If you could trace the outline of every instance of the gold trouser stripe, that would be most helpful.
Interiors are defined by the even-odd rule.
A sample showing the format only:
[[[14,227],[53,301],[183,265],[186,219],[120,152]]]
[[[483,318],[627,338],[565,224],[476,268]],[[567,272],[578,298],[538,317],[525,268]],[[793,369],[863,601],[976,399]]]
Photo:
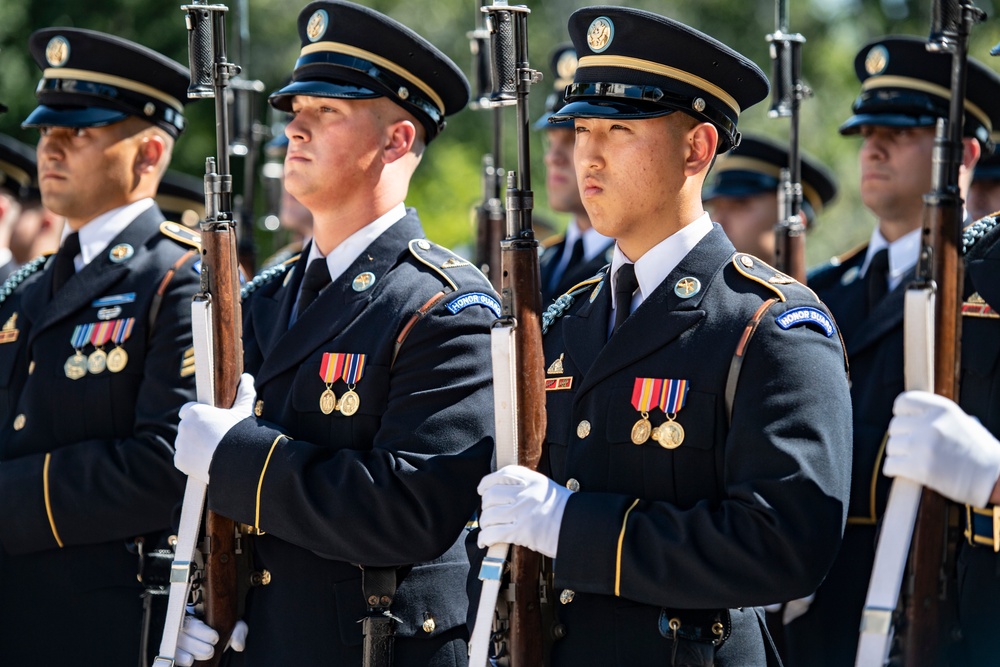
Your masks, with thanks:
[[[929,93],[948,100],[951,100],[951,89],[919,79],[910,77],[891,75],[870,77],[862,85],[862,91],[887,87],[898,87],[911,89]],[[965,109],[974,116],[991,132],[993,128],[989,116],[977,105],[966,98],[964,102]]]
[[[624,56],[608,56],[594,55],[581,58],[578,63],[578,69],[588,67],[618,67],[653,73],[688,84],[700,89],[722,101],[734,111],[738,117],[741,112],[741,108],[735,99],[723,89],[705,79],[682,70],[655,62],[637,58]]]
[[[720,160],[716,168],[716,175],[729,171],[748,171],[765,174],[780,181],[781,175],[781,167],[765,161],[758,159],[734,155]],[[803,195],[817,214],[823,209],[823,202],[817,190],[804,181],[801,181]]]
[[[85,81],[96,83],[102,83],[119,87],[157,99],[170,106],[179,113],[183,113],[183,107],[179,100],[155,88],[137,81],[112,75],[98,73],[93,71],[68,68],[46,68],[43,73],[43,79],[65,79]]]
[[[413,83],[428,96],[443,115],[446,107],[439,95],[427,84],[408,70],[391,61],[366,50],[338,42],[325,41],[312,44],[302,48],[299,56],[303,56],[318,52],[330,52],[339,53],[367,60]]]
[[[286,436],[280,435],[276,437],[271,446],[260,474],[257,487],[255,502],[255,517],[254,526],[259,532],[260,528],[260,505],[262,485],[270,459],[277,445]]]
[[[636,499],[628,509],[624,516],[620,533],[617,546],[615,581],[615,585],[614,592],[615,596],[620,596],[621,562],[622,549],[628,517],[630,513],[639,503],[639,499]]]
[[[45,506],[50,528],[58,546],[62,548],[64,545],[60,537],[54,522],[50,498],[49,471],[51,457],[51,453],[46,453],[43,466],[43,489]]]

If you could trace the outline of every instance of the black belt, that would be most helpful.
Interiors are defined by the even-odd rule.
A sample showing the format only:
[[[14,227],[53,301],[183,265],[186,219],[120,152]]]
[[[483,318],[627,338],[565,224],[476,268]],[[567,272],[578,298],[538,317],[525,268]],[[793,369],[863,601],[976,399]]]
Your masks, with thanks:
[[[964,534],[969,543],[974,546],[984,545],[993,547],[994,552],[1000,552],[1000,506],[988,505],[984,510],[966,504],[966,524]]]

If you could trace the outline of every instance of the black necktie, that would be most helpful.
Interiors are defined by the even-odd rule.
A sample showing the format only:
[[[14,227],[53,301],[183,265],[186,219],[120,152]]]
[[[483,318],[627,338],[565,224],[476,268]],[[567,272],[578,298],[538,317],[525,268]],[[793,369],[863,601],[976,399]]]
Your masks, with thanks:
[[[867,312],[872,312],[888,291],[888,270],[889,266],[888,251],[887,246],[875,253],[870,261],[865,278],[867,290]]]
[[[74,258],[80,253],[81,249],[78,232],[74,232],[67,236],[63,244],[58,251],[53,259],[52,270],[53,275],[52,290],[53,296],[75,273],[75,269]]]
[[[325,258],[321,257],[311,261],[307,267],[302,283],[296,309],[296,318],[301,317],[304,312],[315,300],[322,289],[329,285],[332,281],[327,262]]]
[[[615,319],[613,333],[617,331],[630,314],[633,295],[638,286],[638,282],[635,273],[634,264],[627,263],[622,265],[617,271],[615,293],[616,302]]]

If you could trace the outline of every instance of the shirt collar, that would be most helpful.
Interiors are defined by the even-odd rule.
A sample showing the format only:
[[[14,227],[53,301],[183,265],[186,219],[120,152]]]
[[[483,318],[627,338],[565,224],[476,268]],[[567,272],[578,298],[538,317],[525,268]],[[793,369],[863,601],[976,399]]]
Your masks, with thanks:
[[[919,253],[921,229],[915,229],[892,242],[888,242],[876,226],[871,236],[865,259],[860,271],[859,276],[865,276],[874,254],[883,248],[888,247],[888,257],[889,261],[888,280],[890,290],[895,288],[902,280],[906,273],[916,265]]]
[[[343,274],[365,249],[390,227],[407,215],[404,204],[400,202],[386,213],[354,233],[343,241],[326,256],[327,265],[331,275],[331,279],[335,281]],[[312,243],[310,247],[309,262],[322,256],[316,244]]]
[[[633,301],[633,310],[658,287],[691,250],[712,230],[713,224],[708,214],[705,213],[694,221],[657,244],[634,263],[639,289]],[[615,293],[617,269],[622,265],[630,262],[616,243],[611,268],[611,281],[612,309],[617,307]]]
[[[150,198],[145,198],[121,207],[116,208],[101,214],[85,224],[78,230],[81,250],[75,261],[76,270],[80,270],[87,265],[105,249],[115,237],[129,225],[134,219],[154,205],[154,200]],[[63,233],[63,241],[72,231],[67,226]]]

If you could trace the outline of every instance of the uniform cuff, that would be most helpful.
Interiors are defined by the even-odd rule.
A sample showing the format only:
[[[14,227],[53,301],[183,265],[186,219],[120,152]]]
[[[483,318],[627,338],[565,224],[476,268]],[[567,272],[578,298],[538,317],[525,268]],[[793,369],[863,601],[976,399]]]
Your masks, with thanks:
[[[627,496],[613,494],[577,492],[569,497],[563,517],[555,566],[555,588],[568,588],[576,591],[615,596],[621,573],[621,542],[623,528],[628,514],[638,501]]]

